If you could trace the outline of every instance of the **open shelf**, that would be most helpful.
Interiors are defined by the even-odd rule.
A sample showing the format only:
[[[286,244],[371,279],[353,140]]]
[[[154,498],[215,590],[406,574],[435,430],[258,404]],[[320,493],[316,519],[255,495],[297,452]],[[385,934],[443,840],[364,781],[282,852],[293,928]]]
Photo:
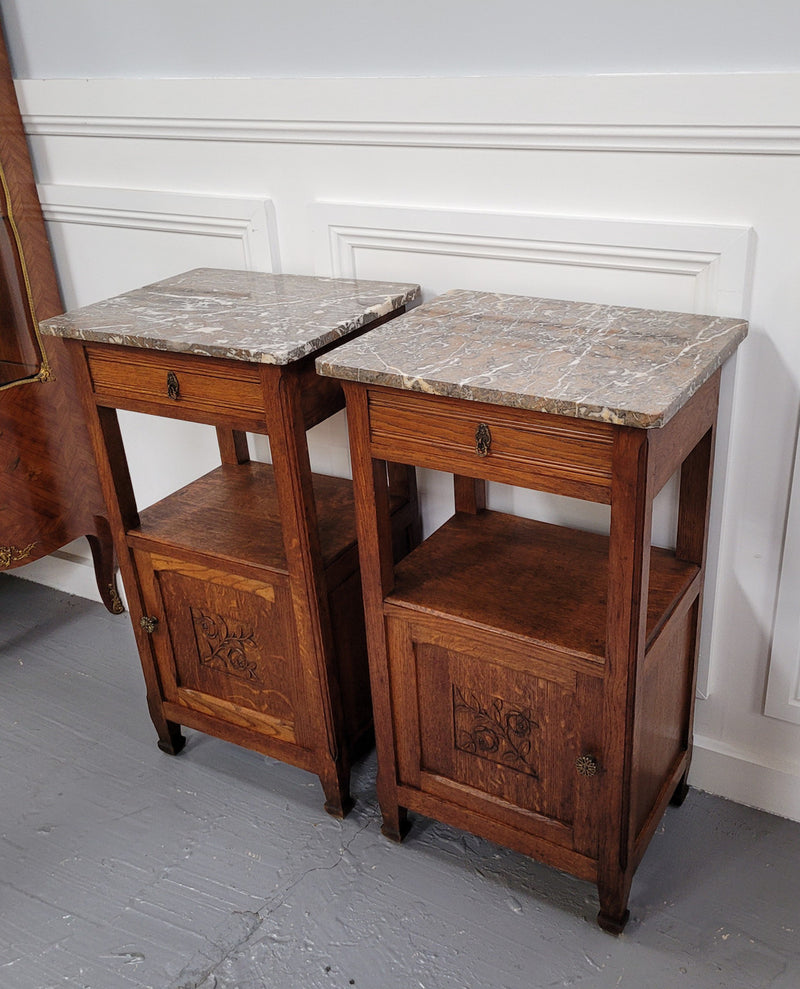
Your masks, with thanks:
[[[272,465],[256,462],[240,465],[222,465],[140,513],[140,526],[128,533],[129,545],[145,549],[187,551],[233,564],[238,563],[286,573],[287,568],[274,474]],[[356,544],[356,535],[352,485],[350,480],[315,474],[312,478],[318,517],[318,524],[323,563],[327,567]]]
[[[486,510],[477,515],[457,513],[395,568],[395,587],[387,599],[387,604],[454,619],[491,631],[499,631],[601,661],[605,655],[609,539],[605,536]],[[698,566],[677,559],[671,551],[652,547],[647,620],[648,645],[698,575]]]

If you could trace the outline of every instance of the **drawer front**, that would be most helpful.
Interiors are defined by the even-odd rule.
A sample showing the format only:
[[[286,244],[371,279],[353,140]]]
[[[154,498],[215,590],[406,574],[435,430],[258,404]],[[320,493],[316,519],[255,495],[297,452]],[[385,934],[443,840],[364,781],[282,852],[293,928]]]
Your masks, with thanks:
[[[369,389],[368,396],[371,447],[376,457],[554,492],[605,503],[609,503],[614,429],[611,425],[574,418],[520,410],[417,393]]]
[[[264,402],[259,370],[256,366],[243,362],[117,347],[88,345],[84,348],[94,394],[101,404],[105,401],[115,407],[199,421],[230,421],[234,424],[244,423],[261,426],[264,420]]]
[[[398,781],[445,803],[458,806],[592,858],[597,857],[598,815],[603,796],[603,677],[533,662],[525,667],[516,656],[471,637],[462,629],[454,642],[449,623],[419,623],[392,615],[386,617]]]

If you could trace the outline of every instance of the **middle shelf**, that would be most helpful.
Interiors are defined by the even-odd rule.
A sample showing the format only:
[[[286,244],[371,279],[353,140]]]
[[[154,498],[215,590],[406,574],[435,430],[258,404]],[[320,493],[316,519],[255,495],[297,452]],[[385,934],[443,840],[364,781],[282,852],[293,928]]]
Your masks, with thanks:
[[[386,609],[401,608],[455,620],[468,626],[561,650],[585,660],[603,662],[606,652],[609,537],[493,511],[476,514],[456,513],[396,567],[394,589],[386,598]],[[646,639],[648,647],[700,573],[697,565],[677,559],[671,550],[651,547]]]

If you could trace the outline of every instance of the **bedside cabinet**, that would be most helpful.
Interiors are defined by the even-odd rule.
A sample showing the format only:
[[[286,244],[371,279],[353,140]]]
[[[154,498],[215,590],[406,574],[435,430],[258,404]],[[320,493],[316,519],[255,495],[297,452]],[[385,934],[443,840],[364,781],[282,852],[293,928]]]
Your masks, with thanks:
[[[176,754],[184,745],[181,724],[218,736],[318,774],[325,793],[325,809],[339,817],[350,809],[349,774],[351,758],[371,742],[372,722],[352,489],[350,481],[311,473],[305,432],[345,405],[340,385],[316,375],[313,360],[338,340],[397,316],[417,294],[418,286],[208,269],[198,269],[43,323],[42,332],[67,338],[78,372],[145,677],[150,712],[163,751]],[[140,513],[135,501],[117,417],[118,409],[209,424],[216,428],[222,465]],[[399,560],[418,542],[420,530],[414,478],[407,468],[389,468],[392,558]],[[272,464],[250,461],[247,432],[269,434]]]
[[[319,372],[345,381],[379,761],[378,791],[386,836],[400,841],[408,829],[407,809],[474,832],[598,884],[601,927],[616,934],[624,928],[632,876],[669,801],[683,799],[691,754],[693,707],[720,367],[746,334],[747,324],[737,320],[460,291],[449,293],[317,359]],[[399,461],[454,474],[454,515],[399,563],[393,559],[390,502],[385,463]],[[494,481],[610,505],[610,532],[598,534],[486,510],[486,481]],[[652,501],[675,471],[680,470],[680,499],[674,549],[651,546]]]

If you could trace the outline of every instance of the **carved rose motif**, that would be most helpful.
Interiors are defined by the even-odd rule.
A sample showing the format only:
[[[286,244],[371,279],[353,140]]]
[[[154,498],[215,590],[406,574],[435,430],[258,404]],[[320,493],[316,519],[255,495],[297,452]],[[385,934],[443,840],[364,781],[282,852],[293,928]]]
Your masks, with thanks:
[[[507,730],[512,734],[518,736],[530,735],[532,723],[529,717],[520,711],[511,711],[506,716],[505,722]]]
[[[461,751],[488,759],[538,778],[538,774],[531,758],[533,730],[539,727],[532,717],[531,712],[509,704],[501,698],[492,697],[488,704],[482,704],[472,692],[464,693],[458,686],[453,685],[453,710],[455,747]]]
[[[479,726],[474,729],[473,737],[476,748],[482,752],[493,752],[498,750],[500,746],[500,739],[494,730],[486,726]]]
[[[200,649],[200,663],[230,675],[259,682],[256,662],[247,656],[246,645],[255,646],[255,637],[252,629],[241,623],[233,625],[220,615],[192,609],[192,615]]]

